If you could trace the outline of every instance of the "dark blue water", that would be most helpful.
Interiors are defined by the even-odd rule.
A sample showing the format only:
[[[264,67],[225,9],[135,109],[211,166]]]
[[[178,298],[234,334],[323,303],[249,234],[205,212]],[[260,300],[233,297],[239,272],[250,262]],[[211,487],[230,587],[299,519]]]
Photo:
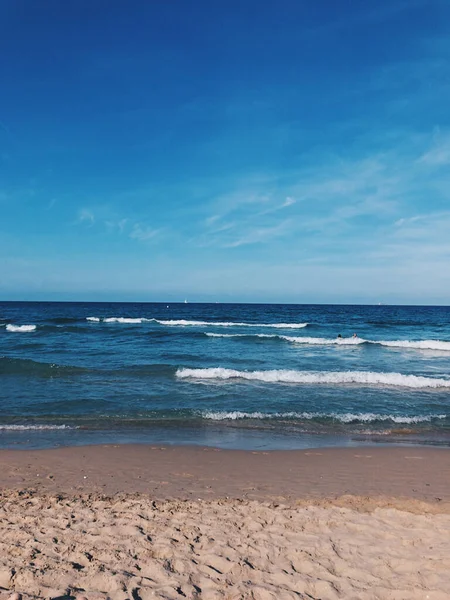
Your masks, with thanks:
[[[258,448],[292,448],[370,443],[450,443],[450,307],[433,307],[280,305],[80,303],[0,303],[0,447],[44,447],[67,444],[143,442],[205,444],[227,447]]]

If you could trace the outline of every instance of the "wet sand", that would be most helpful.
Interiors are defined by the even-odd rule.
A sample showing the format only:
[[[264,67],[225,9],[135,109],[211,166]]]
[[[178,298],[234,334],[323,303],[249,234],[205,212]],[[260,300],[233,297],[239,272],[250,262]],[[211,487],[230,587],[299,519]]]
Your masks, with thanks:
[[[418,447],[333,448],[308,450],[257,452],[214,449],[210,448],[133,445],[126,446],[91,446],[32,451],[0,450],[0,490],[33,488],[42,492],[55,493],[142,493],[158,499],[239,498],[292,501],[296,499],[329,498],[345,495],[406,497],[433,502],[450,502],[450,451],[446,449]]]

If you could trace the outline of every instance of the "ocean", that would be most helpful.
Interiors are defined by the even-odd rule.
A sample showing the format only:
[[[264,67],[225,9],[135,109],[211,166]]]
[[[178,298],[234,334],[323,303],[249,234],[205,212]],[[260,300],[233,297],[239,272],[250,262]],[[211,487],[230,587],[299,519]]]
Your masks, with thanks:
[[[381,444],[450,444],[450,307],[153,303],[106,303],[0,302],[0,448],[44,448],[68,445],[111,443],[192,444],[245,449],[284,449]]]

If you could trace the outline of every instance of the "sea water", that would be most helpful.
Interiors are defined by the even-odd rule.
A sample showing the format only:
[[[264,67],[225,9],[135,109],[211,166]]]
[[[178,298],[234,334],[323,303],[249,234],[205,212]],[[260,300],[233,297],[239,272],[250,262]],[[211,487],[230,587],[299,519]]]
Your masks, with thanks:
[[[448,445],[450,441],[450,307],[147,303],[24,303],[0,302],[0,447],[33,448],[100,443],[202,444],[221,447],[258,449],[413,443]]]

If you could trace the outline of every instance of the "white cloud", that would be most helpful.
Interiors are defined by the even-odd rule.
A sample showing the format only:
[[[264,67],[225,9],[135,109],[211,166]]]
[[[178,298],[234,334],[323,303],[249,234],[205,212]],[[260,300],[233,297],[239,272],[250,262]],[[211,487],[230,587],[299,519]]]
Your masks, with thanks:
[[[212,225],[218,221],[221,217],[221,215],[217,214],[213,214],[215,215],[212,215],[205,220],[206,225],[208,226]]]
[[[221,215],[216,211],[204,231],[188,240],[198,246],[214,248],[236,248],[253,245],[266,245],[269,249],[273,241],[284,236],[286,243],[277,247],[277,251],[284,260],[305,262],[316,258],[320,261],[346,260],[353,263],[372,261],[372,268],[377,254],[384,253],[394,265],[407,262],[413,239],[416,244],[414,255],[418,258],[423,247],[423,257],[433,254],[439,260],[446,256],[446,240],[450,227],[447,217],[437,210],[450,196],[444,172],[430,171],[429,165],[419,159],[435,149],[436,142],[430,143],[429,135],[394,136],[385,140],[384,149],[380,150],[379,139],[374,144],[378,150],[370,154],[370,139],[365,137],[365,153],[352,157],[330,157],[314,167],[300,167],[297,171],[283,172],[278,180],[272,178],[268,186],[263,179],[260,188],[255,186],[251,194],[245,194],[239,191],[224,195],[231,220],[220,221]],[[283,219],[282,209],[290,206],[288,222]],[[432,216],[426,213],[422,214],[425,201]],[[389,148],[388,141],[395,142]],[[433,251],[429,240],[433,240]]]
[[[79,211],[78,216],[78,222],[81,223],[86,223],[92,226],[95,222],[95,216],[91,209],[84,208]]]
[[[418,159],[418,162],[433,167],[439,167],[445,165],[450,165],[450,135],[446,136],[439,136],[437,140],[434,142],[433,146]]]
[[[270,188],[274,178],[259,176],[250,176],[244,180],[234,182],[233,186],[235,189],[217,196],[208,204],[214,211],[212,216],[208,217],[207,224],[211,224],[224,217],[232,213],[243,210],[247,210],[259,205],[263,206],[270,202],[272,195]]]
[[[138,223],[136,223],[133,227],[129,237],[136,240],[142,241],[146,241],[152,239],[159,234],[159,229],[154,229],[149,226],[144,226]]]
[[[129,218],[121,218],[123,219],[115,220],[109,220],[105,221],[105,224],[107,228],[114,231],[115,230],[119,232],[121,234],[123,233],[126,227],[129,222]]]
[[[263,243],[286,234],[287,231],[291,222],[289,219],[273,227],[261,227],[248,230],[239,238],[224,244],[225,247],[233,248],[245,245]]]
[[[284,208],[292,205],[296,203],[296,200],[293,198],[289,196],[285,198],[285,201],[281,204],[280,208]]]
[[[426,242],[434,244],[440,239],[447,241],[450,237],[450,211],[439,211],[426,214],[418,215],[408,218],[403,218],[394,223],[397,227],[395,233],[396,238],[411,238],[416,239],[421,238]]]

